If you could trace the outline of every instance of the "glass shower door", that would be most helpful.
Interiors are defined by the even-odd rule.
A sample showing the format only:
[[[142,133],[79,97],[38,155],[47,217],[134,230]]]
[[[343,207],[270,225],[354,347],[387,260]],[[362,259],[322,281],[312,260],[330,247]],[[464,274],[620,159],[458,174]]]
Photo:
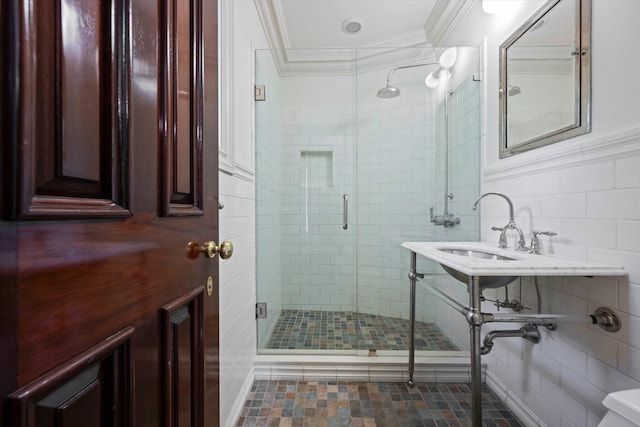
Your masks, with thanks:
[[[409,326],[409,254],[400,244],[406,241],[478,241],[478,214],[470,209],[479,192],[480,86],[474,75],[478,70],[478,48],[458,48],[460,63],[453,74],[439,71],[445,77],[437,88],[425,87],[425,76],[439,68],[438,57],[446,49],[424,48],[295,51],[260,50],[256,52],[256,84],[265,85],[266,100],[255,102],[256,132],[256,200],[257,302],[266,306],[258,323],[258,348],[261,353],[300,351],[368,354],[372,348],[380,355],[387,351],[407,351]],[[466,324],[453,321],[454,316],[423,287],[417,291],[417,350],[448,351],[463,348]],[[438,265],[421,259],[417,268],[456,290],[460,285],[442,274]],[[436,216],[448,212],[461,220],[456,226],[440,227],[430,221],[431,208]],[[376,95],[388,83],[390,74],[400,96],[389,98]]]
[[[256,102],[256,144],[257,292],[258,303],[266,303],[266,318],[258,319],[258,348],[266,352],[284,350],[327,350],[350,351],[356,348],[357,335],[354,331],[350,319],[356,308],[356,270],[355,247],[357,210],[355,206],[355,80],[352,74],[333,76],[288,76],[276,67],[275,61],[282,51],[256,51],[256,83],[266,85],[266,100]],[[350,51],[331,51],[342,58],[354,55]]]

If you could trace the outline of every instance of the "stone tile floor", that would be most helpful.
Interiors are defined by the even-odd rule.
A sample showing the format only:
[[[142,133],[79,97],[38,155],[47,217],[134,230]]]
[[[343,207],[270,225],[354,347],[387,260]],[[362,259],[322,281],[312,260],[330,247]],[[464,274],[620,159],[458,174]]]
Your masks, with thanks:
[[[409,321],[404,319],[353,312],[326,311],[290,310],[282,310],[271,337],[266,347],[270,349],[346,349],[407,350],[409,341]],[[415,350],[428,350],[454,351],[459,350],[440,330],[435,324],[420,322],[415,323]]]
[[[255,381],[237,426],[331,427],[336,426],[371,427],[444,426],[452,427],[471,426],[470,389],[467,384],[419,384],[412,388],[403,383],[380,382],[268,381]],[[523,426],[498,398],[487,387],[483,385],[483,425],[489,427]]]

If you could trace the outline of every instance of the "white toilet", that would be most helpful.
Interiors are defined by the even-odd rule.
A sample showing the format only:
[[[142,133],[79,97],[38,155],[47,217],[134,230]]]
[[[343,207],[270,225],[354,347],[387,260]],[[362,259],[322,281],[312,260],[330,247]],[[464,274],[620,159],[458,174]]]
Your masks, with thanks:
[[[608,394],[603,401],[604,406],[608,408],[606,415],[598,425],[598,427],[635,427],[640,426],[640,389],[632,389]]]

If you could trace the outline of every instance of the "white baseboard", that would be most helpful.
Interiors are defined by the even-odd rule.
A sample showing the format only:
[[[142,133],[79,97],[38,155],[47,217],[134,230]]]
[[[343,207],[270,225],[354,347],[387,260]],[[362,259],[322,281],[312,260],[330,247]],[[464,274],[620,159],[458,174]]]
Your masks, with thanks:
[[[486,371],[486,384],[505,404],[514,414],[519,420],[523,424],[528,427],[548,427],[538,416],[525,405],[523,401],[509,391],[507,387],[496,375],[489,371]]]
[[[255,369],[247,375],[239,393],[236,399],[232,409],[229,416],[226,420],[221,420],[221,424],[225,427],[232,427],[237,426],[239,420],[242,414],[243,409],[253,385],[255,377]]]

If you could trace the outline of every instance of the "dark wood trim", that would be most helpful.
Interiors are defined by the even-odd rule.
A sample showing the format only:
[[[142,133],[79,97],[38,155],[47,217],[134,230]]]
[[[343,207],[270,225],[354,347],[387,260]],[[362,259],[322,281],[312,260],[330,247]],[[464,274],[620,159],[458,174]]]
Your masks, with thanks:
[[[189,322],[190,335],[191,381],[190,400],[191,426],[203,426],[204,418],[204,387],[205,383],[204,372],[203,335],[204,301],[204,287],[199,287],[185,294],[161,308],[162,331],[163,337],[162,343],[163,397],[164,416],[162,425],[168,427],[179,425],[178,420],[178,408],[181,403],[180,399],[185,399],[178,392],[178,346],[175,328],[177,324],[173,316],[182,309],[187,309],[189,316],[185,320]]]
[[[124,209],[110,200],[100,199],[46,196],[39,196],[37,195],[32,198],[31,203],[26,213],[26,218],[31,219],[52,219],[93,218],[97,217],[104,218],[114,218],[126,216],[130,216],[130,212]]]
[[[0,134],[0,218],[9,217],[15,190],[11,184],[15,181],[12,176],[15,172],[15,146],[11,142],[16,140],[16,98],[17,84],[16,67],[18,55],[17,41],[17,9],[13,1],[0,1],[0,129],[4,130]],[[18,224],[0,221],[0,368],[0,426],[5,426],[8,403],[2,398],[17,388],[18,354],[18,318],[19,314],[18,303]]]
[[[43,397],[96,363],[113,355],[112,373],[110,371],[112,382],[109,386],[112,396],[114,409],[113,420],[113,426],[131,426],[133,419],[133,407],[131,399],[133,395],[133,379],[131,358],[129,342],[134,332],[134,327],[127,327],[122,330],[39,378],[8,396],[10,416],[9,415],[10,425],[18,427],[38,427],[35,417],[35,404]]]
[[[179,171],[177,161],[178,142],[176,133],[177,123],[177,102],[178,98],[177,79],[178,50],[176,46],[177,36],[176,11],[178,0],[159,0],[160,25],[161,29],[159,45],[159,120],[160,138],[159,145],[160,157],[159,174],[160,190],[159,211],[161,216],[180,216],[203,215],[203,69],[202,0],[189,0],[190,32],[190,56],[189,60],[190,74],[190,112],[189,117],[190,137],[189,146],[190,164],[189,171]],[[179,192],[177,188],[178,174],[184,174],[189,173],[190,192]]]

